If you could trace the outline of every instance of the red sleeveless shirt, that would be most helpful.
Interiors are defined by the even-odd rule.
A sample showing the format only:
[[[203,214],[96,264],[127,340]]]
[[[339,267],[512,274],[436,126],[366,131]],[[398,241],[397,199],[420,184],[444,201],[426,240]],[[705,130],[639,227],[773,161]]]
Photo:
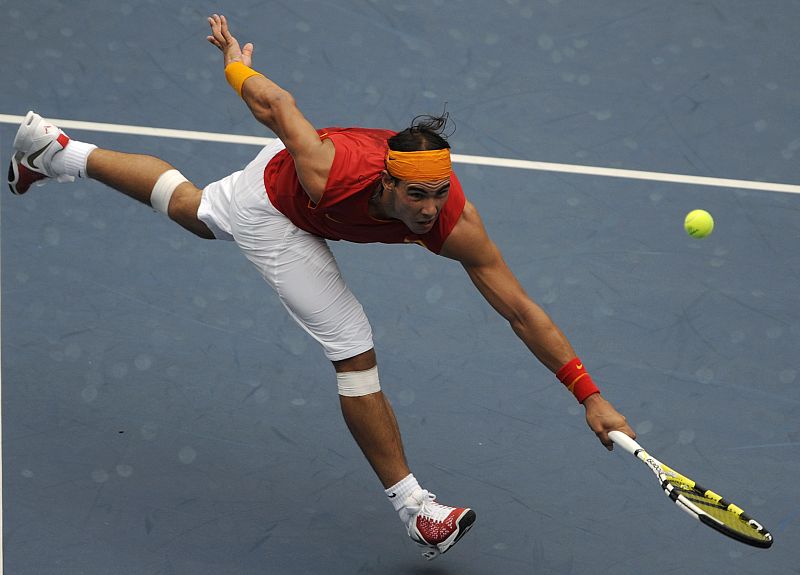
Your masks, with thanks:
[[[387,139],[396,133],[386,130],[358,128],[328,128],[319,131],[320,137],[330,139],[335,146],[335,156],[323,196],[318,204],[313,204],[299,182],[293,160],[287,150],[282,150],[269,161],[264,172],[265,187],[271,203],[298,227],[310,233],[332,240],[342,240],[359,243],[419,243],[437,255],[460,217],[466,202],[462,188],[453,171],[448,198],[431,230],[424,234],[413,234],[400,220],[378,220],[369,215],[369,200],[377,188],[388,147]]]

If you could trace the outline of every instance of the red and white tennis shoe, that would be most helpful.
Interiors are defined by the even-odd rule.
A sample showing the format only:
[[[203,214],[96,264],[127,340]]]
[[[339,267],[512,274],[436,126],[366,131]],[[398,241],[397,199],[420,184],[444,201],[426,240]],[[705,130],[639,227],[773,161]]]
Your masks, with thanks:
[[[404,510],[408,516],[406,520],[408,533],[412,540],[427,549],[423,554],[426,559],[431,560],[448,551],[470,529],[476,518],[475,512],[468,508],[460,508],[443,505],[435,500],[435,495],[425,490],[420,489],[411,494],[405,504]]]
[[[13,143],[15,153],[10,162],[8,173],[8,182],[11,192],[18,195],[26,193],[32,184],[38,183],[40,185],[48,178],[56,178],[60,181],[72,181],[73,177],[54,174],[50,163],[54,155],[65,148],[70,143],[70,138],[56,126],[30,110],[19,128]]]

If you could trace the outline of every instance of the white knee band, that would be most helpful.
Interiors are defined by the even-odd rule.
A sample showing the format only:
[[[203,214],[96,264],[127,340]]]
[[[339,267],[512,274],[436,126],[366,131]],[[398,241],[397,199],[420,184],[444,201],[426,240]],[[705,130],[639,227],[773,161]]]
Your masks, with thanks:
[[[176,188],[181,184],[188,181],[177,169],[172,169],[163,173],[159,178],[153,188],[150,198],[150,205],[157,211],[168,216],[168,208],[170,200]]]
[[[380,385],[377,366],[372,367],[374,368],[362,371],[342,372],[336,374],[339,395],[349,397],[357,397],[375,393],[381,390]]]

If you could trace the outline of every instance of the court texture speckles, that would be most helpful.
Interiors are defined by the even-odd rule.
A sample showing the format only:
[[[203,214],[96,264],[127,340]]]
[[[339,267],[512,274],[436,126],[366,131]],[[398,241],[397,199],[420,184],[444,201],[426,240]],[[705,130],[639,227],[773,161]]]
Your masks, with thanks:
[[[71,137],[111,148],[162,156],[200,186],[245,166],[268,136],[224,81],[220,54],[205,41],[209,13],[226,13],[239,40],[256,42],[254,66],[291,91],[313,125],[403,128],[417,115],[449,112],[457,128],[451,140],[464,190],[527,291],[557,321],[608,398],[625,414],[649,451],[758,516],[776,537],[769,552],[747,548],[691,521],[655,489],[649,472],[619,450],[609,455],[587,429],[580,408],[479,295],[458,265],[413,246],[331,244],[346,278],[372,320],[384,389],[394,404],[415,476],[444,502],[472,506],[479,515],[474,529],[447,555],[428,565],[419,556],[341,420],[332,368],[232,244],[196,240],[151,210],[91,181],[46,185],[20,197],[0,194],[2,255],[2,440],[4,565],[11,574],[361,574],[794,573],[800,530],[798,392],[800,242],[800,78],[795,45],[800,3],[590,1],[396,2],[376,0],[222,3],[131,0],[121,3],[0,0],[7,21],[0,54],[0,159],[8,162],[17,119],[31,109],[68,122]],[[684,214],[699,207],[713,214],[717,227],[707,239],[693,240],[683,232]]]

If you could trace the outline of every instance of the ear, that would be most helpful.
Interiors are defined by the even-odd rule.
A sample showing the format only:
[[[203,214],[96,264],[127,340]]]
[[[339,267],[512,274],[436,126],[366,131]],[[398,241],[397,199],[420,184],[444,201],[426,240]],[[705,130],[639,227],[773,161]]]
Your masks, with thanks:
[[[382,170],[381,175],[381,181],[384,189],[394,189],[395,185],[395,181],[393,177],[386,170]]]

